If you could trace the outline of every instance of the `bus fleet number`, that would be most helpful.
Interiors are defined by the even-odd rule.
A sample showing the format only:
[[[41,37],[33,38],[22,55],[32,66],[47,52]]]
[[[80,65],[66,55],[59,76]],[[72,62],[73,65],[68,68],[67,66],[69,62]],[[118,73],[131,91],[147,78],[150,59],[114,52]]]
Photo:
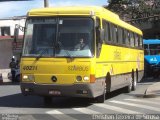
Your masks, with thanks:
[[[37,70],[37,66],[25,66],[24,65],[23,70]]]

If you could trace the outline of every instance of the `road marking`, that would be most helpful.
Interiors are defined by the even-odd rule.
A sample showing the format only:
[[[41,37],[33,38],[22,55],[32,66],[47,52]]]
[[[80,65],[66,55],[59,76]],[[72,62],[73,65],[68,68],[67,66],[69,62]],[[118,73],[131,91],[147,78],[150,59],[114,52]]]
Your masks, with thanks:
[[[23,115],[19,117],[16,119],[23,120],[37,120],[31,115]],[[12,117],[11,116],[11,118],[12,118]]]
[[[160,97],[155,97],[157,98],[152,98],[155,100],[160,100]]]
[[[125,99],[123,100],[132,101],[144,103],[148,103],[151,104],[160,105],[160,103],[159,102],[155,102],[154,100],[154,102],[143,99],[142,100],[140,99]]]
[[[96,106],[101,107],[107,109],[108,109],[119,112],[123,113],[132,114],[142,114],[142,113],[130,110],[127,109],[114,106],[103,104],[93,104]]]
[[[87,114],[103,114],[101,113],[87,108],[72,108],[75,110],[82,113]]]
[[[135,107],[142,108],[146,109],[160,112],[160,108],[153,107],[145,105],[140,104],[136,104],[132,103],[124,102],[112,100],[112,101],[109,102],[120,104],[131,106]]]
[[[63,119],[68,120],[78,120],[74,118],[61,112],[57,110],[50,110],[52,111],[47,111],[46,113],[51,115],[55,118],[59,120],[65,120]]]

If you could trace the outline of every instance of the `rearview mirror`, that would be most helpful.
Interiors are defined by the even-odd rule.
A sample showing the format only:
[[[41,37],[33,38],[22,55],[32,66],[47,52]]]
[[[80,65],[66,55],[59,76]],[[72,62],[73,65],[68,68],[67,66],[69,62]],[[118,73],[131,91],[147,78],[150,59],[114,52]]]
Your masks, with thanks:
[[[104,29],[100,29],[100,43],[102,44],[105,37],[104,36]]]
[[[14,42],[17,42],[19,34],[19,30],[20,29],[16,28],[14,30]]]
[[[24,27],[17,24],[15,25],[14,34],[14,42],[16,42],[18,38],[19,34],[19,30],[22,30],[20,31],[24,32]]]
[[[98,42],[102,44],[104,39],[104,29],[102,29],[98,27],[96,29],[96,34],[97,40],[100,41]]]

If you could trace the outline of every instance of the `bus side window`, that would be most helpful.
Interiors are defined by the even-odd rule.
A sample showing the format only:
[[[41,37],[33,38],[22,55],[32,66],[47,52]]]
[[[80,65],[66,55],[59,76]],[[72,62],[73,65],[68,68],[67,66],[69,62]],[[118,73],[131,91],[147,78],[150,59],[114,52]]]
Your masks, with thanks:
[[[138,43],[138,35],[136,34],[134,34],[135,38],[135,45],[137,48],[139,44]]]
[[[111,33],[110,28],[111,30],[110,25],[110,23],[108,21],[107,25],[108,27],[107,31],[108,35],[108,40],[110,43],[111,39]]]
[[[113,33],[113,24],[111,22],[109,25],[110,31],[110,35],[111,43],[114,43],[114,41],[113,38],[114,40]]]
[[[121,27],[118,27],[118,37],[117,35],[118,39],[117,37],[119,43],[122,44],[123,44],[123,31]]]
[[[128,46],[129,46],[129,42],[128,31],[126,30],[124,30],[124,35],[125,45]]]
[[[99,57],[100,55],[102,44],[100,41],[100,20],[97,16],[96,21],[96,56]]]
[[[116,32],[116,37],[117,43],[119,43],[119,39],[118,32],[119,28],[118,30],[118,26],[114,26],[117,28],[115,28]]]
[[[102,21],[104,32],[104,39],[106,44],[109,40],[110,42],[110,36],[109,38],[110,34],[109,27],[109,23],[104,20]]]
[[[135,43],[134,39],[135,41],[133,34],[133,32],[130,32],[130,43],[131,47],[132,47],[136,46],[134,45]]]
[[[131,32],[127,31],[127,45],[130,46],[131,46],[130,41],[130,33]]]
[[[139,47],[142,48],[143,48],[143,45],[142,36],[139,35],[138,39],[139,43]]]
[[[96,18],[96,45],[98,46],[99,41],[100,37],[99,31],[100,27],[100,19],[98,18]]]
[[[112,28],[112,39],[113,43],[118,43],[117,38],[117,26],[112,24],[111,26],[112,26],[111,30]]]
[[[125,31],[126,30],[122,29],[122,44],[124,44],[125,46],[126,42],[126,36]]]

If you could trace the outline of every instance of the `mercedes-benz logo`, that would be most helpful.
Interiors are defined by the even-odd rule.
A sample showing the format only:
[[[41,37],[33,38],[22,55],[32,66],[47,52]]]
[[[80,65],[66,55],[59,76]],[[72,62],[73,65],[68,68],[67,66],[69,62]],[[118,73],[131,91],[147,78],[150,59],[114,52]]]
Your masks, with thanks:
[[[56,76],[52,76],[51,79],[53,82],[56,82],[57,80]]]

